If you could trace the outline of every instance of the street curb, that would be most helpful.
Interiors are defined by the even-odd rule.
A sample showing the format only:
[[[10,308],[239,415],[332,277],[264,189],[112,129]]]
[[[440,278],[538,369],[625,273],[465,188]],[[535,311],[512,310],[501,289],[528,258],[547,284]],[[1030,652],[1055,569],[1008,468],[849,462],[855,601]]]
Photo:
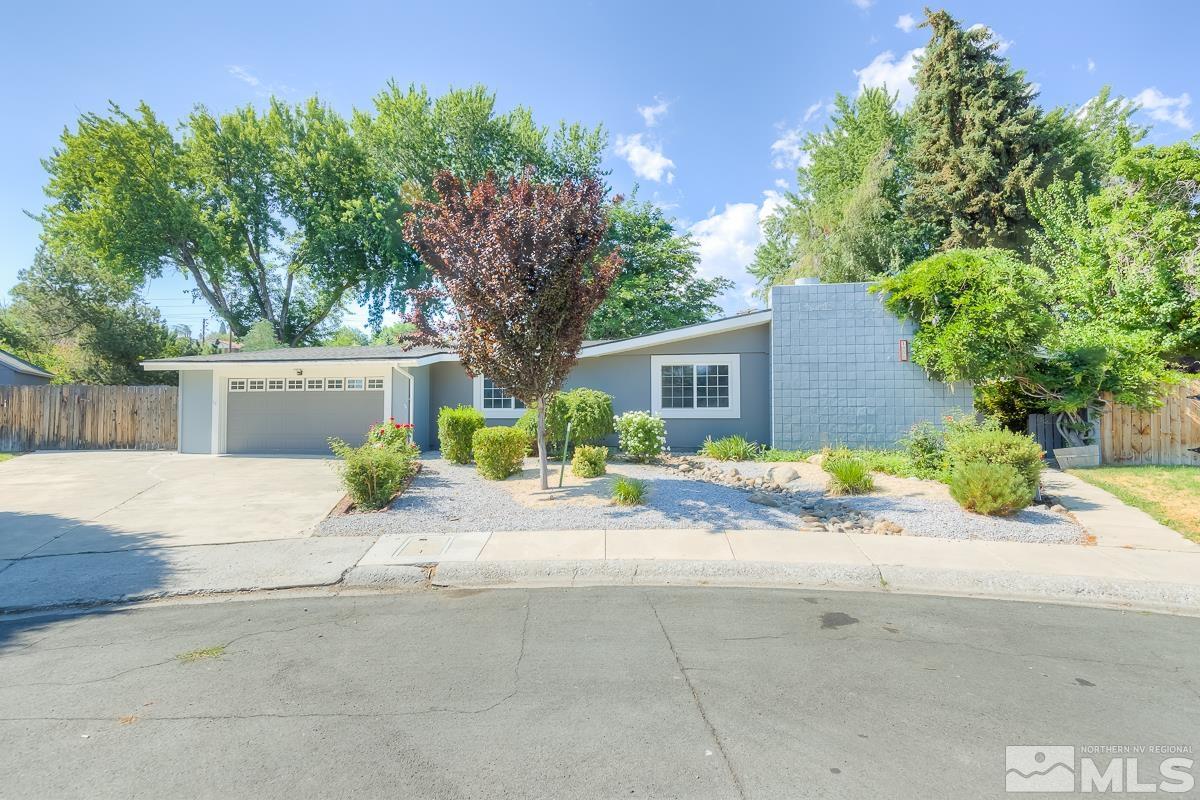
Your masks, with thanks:
[[[866,566],[859,564],[657,560],[653,561],[594,560],[588,561],[532,561],[442,562],[429,569],[429,585],[438,588],[565,587],[596,586],[729,586],[856,590],[1043,602],[1195,615],[1200,615],[1200,585],[1122,581],[1084,576],[1033,575],[1012,571],[962,570],[904,566]],[[415,579],[414,570],[426,573],[425,569],[410,567],[372,567],[376,571],[403,570],[404,580]]]

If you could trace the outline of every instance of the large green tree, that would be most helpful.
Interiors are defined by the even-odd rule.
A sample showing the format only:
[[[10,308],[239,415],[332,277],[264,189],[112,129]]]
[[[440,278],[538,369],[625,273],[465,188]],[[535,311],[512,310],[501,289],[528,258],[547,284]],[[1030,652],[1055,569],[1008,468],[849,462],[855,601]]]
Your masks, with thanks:
[[[174,382],[174,373],[145,372],[139,363],[146,359],[198,353],[198,346],[187,337],[169,329],[155,308],[145,305],[137,294],[137,286],[119,278],[75,251],[55,253],[44,247],[38,250],[32,265],[20,273],[18,282],[12,291],[13,303],[3,311],[0,327],[0,345],[55,373],[56,381],[67,383],[132,384]]]
[[[1104,393],[1111,393],[1115,402],[1148,409],[1160,402],[1163,387],[1176,377],[1164,361],[1161,343],[1147,330],[1123,330],[1102,320],[1078,320],[1062,316],[1055,283],[1045,271],[1022,261],[1011,251],[980,249],[947,251],[918,262],[880,282],[876,288],[885,294],[884,304],[896,315],[913,320],[918,327],[913,340],[913,359],[938,379],[988,385],[1009,384],[1059,416],[1059,428],[1069,441],[1082,444],[1088,433],[1084,413],[1101,410]]]
[[[990,31],[982,26],[966,29],[946,11],[928,11],[923,26],[931,29],[931,37],[914,78],[918,91],[910,114],[915,136],[910,157],[913,170],[911,187],[906,200],[906,211],[913,224],[932,224],[937,228],[940,248],[983,247],[1022,248],[1033,223],[1026,209],[1025,192],[1043,179],[1048,145],[1040,111],[1033,101],[1036,93],[1022,71],[1016,70],[999,53]]]
[[[1103,324],[1125,332],[1146,331],[1158,341],[1167,357],[1186,365],[1200,362],[1200,148],[1197,142],[1181,142],[1168,146],[1130,147],[1129,138],[1113,157],[1110,177],[1099,192],[1089,193],[1081,176],[1072,181],[1059,181],[1031,194],[1031,207],[1042,228],[1033,238],[1032,260],[1049,274],[1056,287],[1059,316],[1085,324]]]
[[[880,88],[869,88],[854,99],[838,94],[828,125],[821,132],[809,134],[801,145],[807,161],[797,171],[797,191],[764,223],[764,238],[749,269],[764,288],[802,275],[819,276],[823,281],[862,281],[897,269],[925,251],[923,226],[914,226],[902,213],[902,203],[909,176],[907,157],[911,139],[910,125],[896,106],[896,98]]]
[[[697,276],[699,255],[695,241],[687,234],[677,234],[672,223],[658,207],[648,202],[627,201],[612,205],[608,212],[609,228],[601,250],[618,252],[623,261],[623,269],[588,325],[587,336],[593,339],[620,338],[654,332],[705,321],[721,312],[716,299],[735,284],[722,277],[708,279]]]

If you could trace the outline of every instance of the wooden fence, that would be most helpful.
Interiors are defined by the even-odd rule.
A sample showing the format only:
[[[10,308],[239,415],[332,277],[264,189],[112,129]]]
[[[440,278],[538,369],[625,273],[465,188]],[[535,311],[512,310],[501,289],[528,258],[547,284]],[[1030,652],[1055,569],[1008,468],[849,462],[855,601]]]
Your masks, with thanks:
[[[1190,381],[1179,385],[1166,397],[1163,406],[1152,412],[1139,412],[1127,406],[1109,405],[1101,418],[1100,437],[1102,459],[1105,464],[1151,464],[1200,465],[1200,381]]]
[[[177,387],[162,386],[36,385],[32,386],[0,386],[0,451],[23,451],[39,449],[175,449],[177,441]]]

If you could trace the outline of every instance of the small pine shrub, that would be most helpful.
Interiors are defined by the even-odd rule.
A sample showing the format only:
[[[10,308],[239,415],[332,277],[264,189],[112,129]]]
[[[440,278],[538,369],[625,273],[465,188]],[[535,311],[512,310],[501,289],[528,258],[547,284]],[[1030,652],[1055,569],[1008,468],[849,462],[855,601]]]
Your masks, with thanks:
[[[472,445],[473,435],[486,424],[483,415],[472,406],[460,405],[455,408],[445,407],[441,408],[438,415],[438,436],[443,457],[454,463],[467,464],[472,460]]]
[[[822,468],[830,477],[828,488],[829,493],[835,495],[860,494],[868,493],[874,489],[874,481],[865,462],[845,448],[828,452],[822,462]]]
[[[619,437],[619,447],[631,459],[643,461],[653,459],[662,453],[666,448],[666,432],[665,423],[662,418],[643,411],[630,411],[615,418],[614,424]]]
[[[575,448],[572,460],[572,475],[583,478],[593,478],[605,474],[608,448],[603,446],[589,445],[581,445]]]
[[[721,461],[742,461],[753,460],[757,458],[762,448],[757,444],[749,441],[739,435],[730,435],[714,441],[710,436],[706,438],[700,449],[702,455]]]
[[[981,429],[960,434],[948,439],[947,458],[950,474],[968,464],[980,462],[988,464],[1005,464],[1014,468],[1021,476],[1035,497],[1039,487],[1040,475],[1044,467],[1044,452],[1032,437],[1002,429]]]
[[[1033,502],[1034,494],[1025,477],[1014,466],[1004,463],[973,462],[957,465],[952,471],[948,480],[951,496],[965,509],[987,515],[1009,515]]]
[[[414,469],[413,451],[406,448],[395,448],[370,444],[354,447],[337,438],[330,438],[329,444],[332,451],[341,460],[337,467],[342,484],[356,507],[362,509],[378,509],[387,505]]]
[[[475,431],[472,440],[472,449],[478,472],[486,478],[494,480],[502,480],[521,470],[524,458],[528,450],[528,440],[524,432],[514,427],[498,426],[481,428]]]
[[[618,477],[612,487],[612,500],[619,505],[639,505],[644,503],[647,490],[646,482],[636,479],[623,477]]]

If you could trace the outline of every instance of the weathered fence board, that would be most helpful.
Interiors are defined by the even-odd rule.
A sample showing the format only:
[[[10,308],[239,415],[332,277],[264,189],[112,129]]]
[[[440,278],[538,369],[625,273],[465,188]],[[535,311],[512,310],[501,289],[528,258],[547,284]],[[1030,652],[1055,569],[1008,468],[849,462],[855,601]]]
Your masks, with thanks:
[[[20,451],[40,449],[175,449],[177,440],[177,388],[168,386],[39,385],[35,386],[0,386],[0,451]]]
[[[1200,385],[1200,381],[1190,381],[1179,385],[1166,397],[1162,406],[1151,412],[1139,412],[1127,406],[1109,404],[1101,419],[1100,440],[1102,459],[1105,464],[1151,464],[1200,465]]]

